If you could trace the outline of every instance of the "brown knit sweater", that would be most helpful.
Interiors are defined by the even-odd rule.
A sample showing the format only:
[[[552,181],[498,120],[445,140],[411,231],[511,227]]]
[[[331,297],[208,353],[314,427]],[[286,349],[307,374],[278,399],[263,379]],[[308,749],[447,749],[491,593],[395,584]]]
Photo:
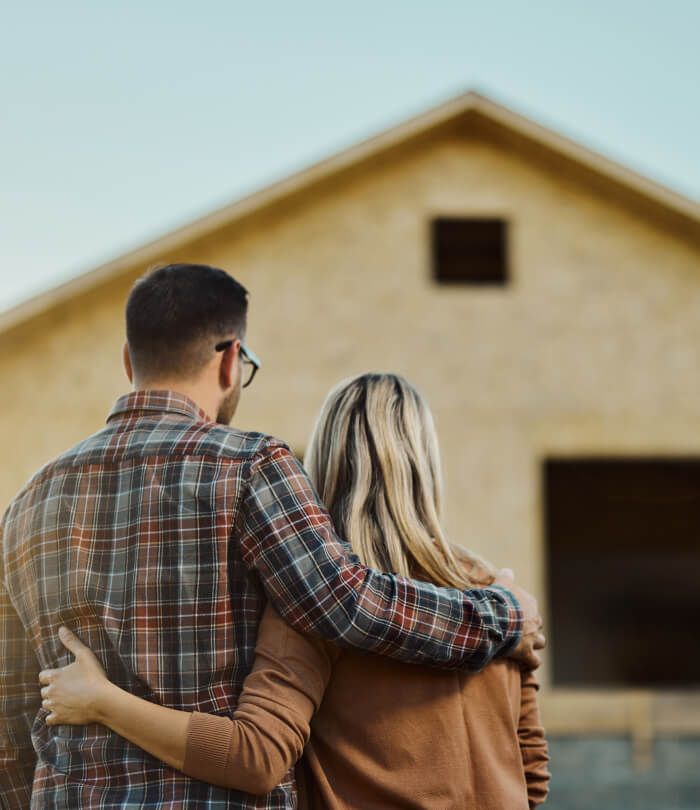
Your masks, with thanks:
[[[184,770],[190,777],[258,794],[271,790],[304,752],[297,774],[300,790],[300,807],[310,810],[524,810],[544,802],[547,792],[549,758],[536,702],[537,683],[532,673],[522,673],[514,662],[500,658],[475,675],[403,665],[378,656],[349,653],[295,632],[268,606],[260,626],[254,668],[246,680],[233,719],[195,713],[190,721]]]

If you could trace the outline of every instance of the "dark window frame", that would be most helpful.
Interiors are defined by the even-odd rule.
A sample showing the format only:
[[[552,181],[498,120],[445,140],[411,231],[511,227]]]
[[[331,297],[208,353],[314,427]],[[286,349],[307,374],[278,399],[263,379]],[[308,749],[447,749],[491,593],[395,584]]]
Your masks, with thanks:
[[[502,287],[510,284],[509,253],[509,241],[510,229],[508,220],[504,217],[472,215],[468,216],[436,215],[430,221],[430,235],[431,269],[433,281],[442,286],[493,286]]]

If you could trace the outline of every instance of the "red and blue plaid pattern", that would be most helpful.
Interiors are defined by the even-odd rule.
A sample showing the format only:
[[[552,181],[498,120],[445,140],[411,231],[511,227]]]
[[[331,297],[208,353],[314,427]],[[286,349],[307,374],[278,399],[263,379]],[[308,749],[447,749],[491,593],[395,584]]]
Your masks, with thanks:
[[[349,647],[386,654],[400,660],[477,670],[497,652],[517,643],[521,630],[521,612],[508,592],[497,589],[461,593],[367,570],[333,531],[328,515],[304,472],[286,445],[268,436],[216,425],[187,397],[168,391],[140,391],[118,399],[106,427],[43,468],[16,497],[3,517],[0,571],[0,807],[10,810],[33,808],[296,808],[296,790],[293,771],[269,794],[257,797],[201,783],[168,767],[103,727],[46,727],[38,693],[37,671],[64,665],[71,659],[56,637],[59,625],[66,624],[96,652],[113,682],[149,700],[178,709],[228,715],[234,710],[242,683],[252,664],[259,620],[267,598],[292,626]]]

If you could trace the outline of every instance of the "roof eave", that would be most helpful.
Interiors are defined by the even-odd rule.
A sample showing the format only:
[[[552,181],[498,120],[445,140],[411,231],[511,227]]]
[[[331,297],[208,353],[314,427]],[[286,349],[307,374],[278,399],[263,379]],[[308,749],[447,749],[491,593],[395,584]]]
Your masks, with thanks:
[[[0,333],[4,333],[77,296],[118,278],[139,265],[145,268],[165,254],[173,254],[184,246],[209,237],[221,229],[229,227],[349,170],[355,170],[397,148],[426,137],[432,137],[447,131],[471,131],[508,142],[525,145],[533,156],[562,162],[594,184],[615,187],[626,201],[641,207],[692,240],[700,243],[700,204],[681,195],[542,126],[475,92],[470,91],[448,101],[244,198],[238,200],[50,290],[26,301],[0,315]]]

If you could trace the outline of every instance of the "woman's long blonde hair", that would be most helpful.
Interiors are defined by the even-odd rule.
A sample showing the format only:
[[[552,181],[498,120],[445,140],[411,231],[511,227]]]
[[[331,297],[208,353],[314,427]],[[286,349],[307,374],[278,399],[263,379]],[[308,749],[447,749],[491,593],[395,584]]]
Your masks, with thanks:
[[[339,533],[350,541],[355,552],[365,564],[378,570],[429,580],[435,584],[462,589],[491,582],[495,574],[494,568],[475,554],[451,545],[445,538],[440,523],[442,487],[438,441],[431,413],[418,391],[406,380],[398,375],[373,373],[360,375],[340,383],[328,395],[318,415],[304,460],[304,464]]]

